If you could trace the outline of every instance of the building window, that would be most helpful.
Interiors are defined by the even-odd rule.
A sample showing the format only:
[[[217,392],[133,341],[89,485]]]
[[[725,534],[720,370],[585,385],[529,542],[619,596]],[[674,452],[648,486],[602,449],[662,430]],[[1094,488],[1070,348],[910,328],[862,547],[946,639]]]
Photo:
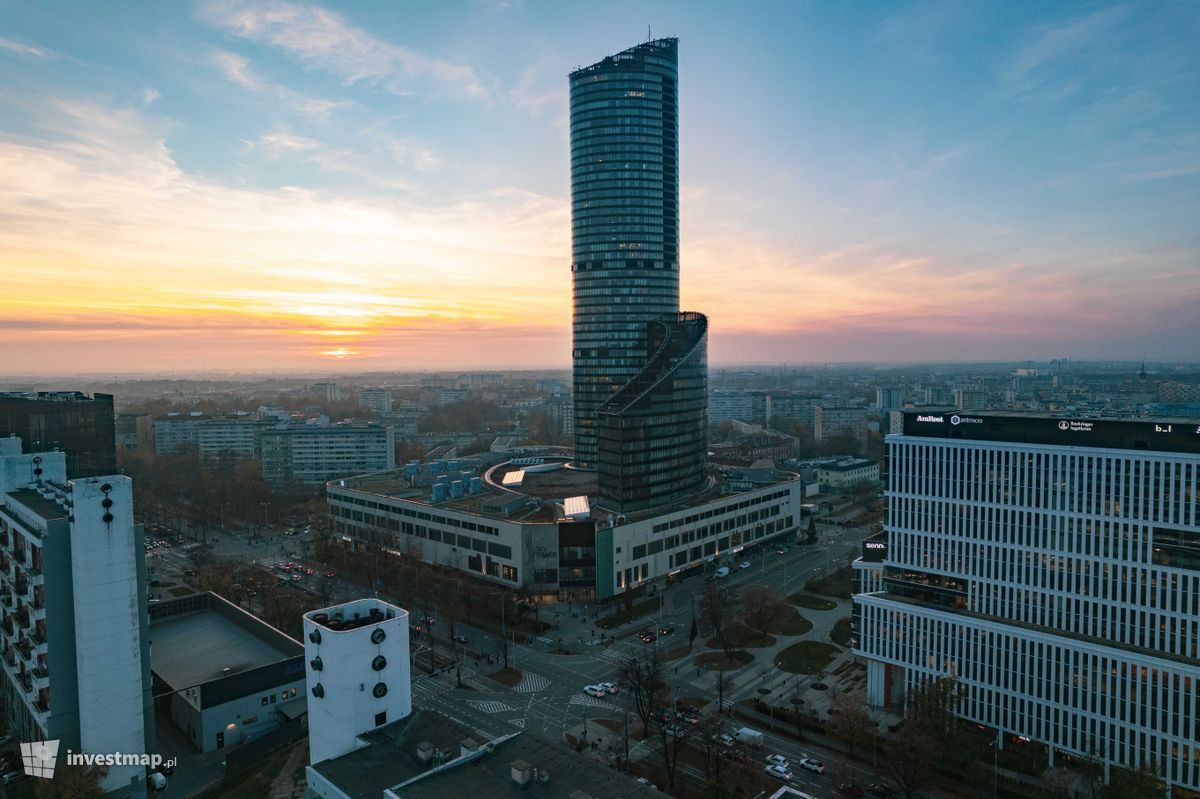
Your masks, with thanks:
[[[387,714],[385,710],[381,712],[375,714],[374,725],[377,727],[387,723]]]
[[[269,701],[268,696],[264,696],[261,700],[261,705],[263,706],[267,706]]]
[[[242,726],[248,726],[252,724],[257,723],[258,719],[257,716],[252,716],[242,721]]]

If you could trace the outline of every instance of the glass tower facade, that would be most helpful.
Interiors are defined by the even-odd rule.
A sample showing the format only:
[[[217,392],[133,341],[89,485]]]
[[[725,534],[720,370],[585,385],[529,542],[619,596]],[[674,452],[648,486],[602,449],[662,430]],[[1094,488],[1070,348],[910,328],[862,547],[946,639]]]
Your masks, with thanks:
[[[601,499],[622,508],[644,507],[696,489],[706,478],[706,321],[702,315],[679,313],[679,256],[677,39],[669,38],[645,42],[570,74],[572,210],[573,334],[575,466],[599,471]],[[666,351],[688,362],[666,363]]]
[[[573,338],[575,437],[575,462],[580,468],[597,469],[596,408],[643,367],[647,359],[646,323],[679,312],[678,216],[677,39],[662,39],[638,45],[570,74],[572,208]]]

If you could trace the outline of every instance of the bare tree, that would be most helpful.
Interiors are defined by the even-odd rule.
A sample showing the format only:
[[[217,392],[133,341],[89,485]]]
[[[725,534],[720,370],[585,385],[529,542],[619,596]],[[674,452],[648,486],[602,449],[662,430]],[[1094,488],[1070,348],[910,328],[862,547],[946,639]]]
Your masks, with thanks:
[[[768,635],[768,629],[783,611],[779,594],[768,586],[762,585],[753,585],[746,588],[742,593],[743,618],[748,626],[759,633],[760,637],[766,639]]]
[[[643,736],[647,734],[651,717],[662,704],[665,691],[661,663],[652,651],[642,656],[632,656],[626,659],[618,673],[618,681],[629,694],[633,702],[634,709],[641,721]]]
[[[680,751],[685,748],[688,732],[681,727],[677,719],[670,723],[663,723],[659,728],[661,751],[669,788],[674,791],[675,785],[675,779]]]
[[[830,735],[846,744],[851,758],[855,756],[855,748],[859,746],[865,747],[872,741],[875,725],[864,702],[849,694],[843,692],[835,695],[831,700],[830,715],[826,730]]]
[[[727,660],[732,658],[733,648],[728,629],[731,625],[737,608],[737,599],[730,591],[710,582],[699,599],[699,609],[700,617],[709,631],[718,638]]]
[[[710,781],[719,780],[721,770],[722,758],[720,753],[721,747],[719,737],[721,733],[722,721],[719,716],[710,714],[702,716],[695,728],[699,742],[699,749],[703,757],[703,766],[706,779]]]

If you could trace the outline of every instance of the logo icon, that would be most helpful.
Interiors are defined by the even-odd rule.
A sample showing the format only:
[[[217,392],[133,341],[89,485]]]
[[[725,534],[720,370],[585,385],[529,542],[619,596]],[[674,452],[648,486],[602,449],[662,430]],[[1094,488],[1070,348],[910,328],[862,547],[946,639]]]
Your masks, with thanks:
[[[22,742],[20,745],[25,775],[49,779],[53,777],[60,743],[59,739],[28,743]]]
[[[958,415],[953,415],[950,419],[951,424],[956,426],[960,424],[961,420]]]
[[[1059,429],[1065,431],[1069,429],[1070,425],[1068,421],[1060,421],[1058,424]]]

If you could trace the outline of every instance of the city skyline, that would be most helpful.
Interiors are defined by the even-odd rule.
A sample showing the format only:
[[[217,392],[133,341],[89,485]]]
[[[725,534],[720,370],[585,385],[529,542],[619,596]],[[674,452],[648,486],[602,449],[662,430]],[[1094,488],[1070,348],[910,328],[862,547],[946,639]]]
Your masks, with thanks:
[[[703,310],[712,318],[712,363],[1078,359],[1186,360],[1200,334],[1196,154],[1200,83],[1188,45],[1200,27],[1200,15],[1182,3],[977,10],[938,4],[895,4],[868,17],[831,7],[766,4],[755,14],[674,4],[622,6],[598,21],[573,8],[529,3],[463,3],[400,13],[385,6],[216,2],[164,7],[129,3],[102,13],[69,4],[12,9],[0,41],[0,61],[9,77],[0,127],[0,265],[7,277],[0,317],[7,341],[0,368],[25,373],[241,370],[346,370],[564,367],[571,361],[567,73],[645,36],[679,36],[689,79],[680,86],[682,308]]]

